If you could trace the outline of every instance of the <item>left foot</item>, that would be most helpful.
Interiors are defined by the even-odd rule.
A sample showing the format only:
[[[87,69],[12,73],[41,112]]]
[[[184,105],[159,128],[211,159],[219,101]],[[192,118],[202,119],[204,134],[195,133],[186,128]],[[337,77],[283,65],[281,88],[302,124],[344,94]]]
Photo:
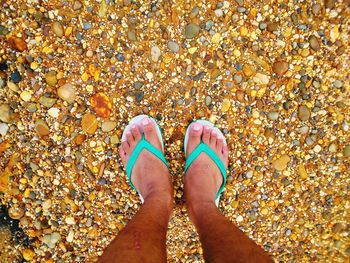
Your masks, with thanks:
[[[158,158],[155,155],[144,149],[141,152],[132,170],[131,180],[133,184],[145,200],[150,197],[154,197],[166,200],[172,200],[173,194],[173,188],[170,174],[165,164]],[[142,137],[141,128],[143,129],[146,140],[151,144],[161,151],[162,151],[161,143],[156,131],[157,127],[153,121],[146,116],[141,122],[142,128],[137,125],[133,125],[130,130],[126,134],[127,140],[122,142],[119,151],[124,167],[126,167],[131,154]]]

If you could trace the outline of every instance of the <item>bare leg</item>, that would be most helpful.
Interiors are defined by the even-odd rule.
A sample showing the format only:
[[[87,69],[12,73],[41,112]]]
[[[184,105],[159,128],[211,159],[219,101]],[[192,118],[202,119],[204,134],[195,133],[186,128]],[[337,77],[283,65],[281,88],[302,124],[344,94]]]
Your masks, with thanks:
[[[116,262],[121,263],[126,262],[130,263],[139,262],[166,262],[166,232],[173,206],[173,190],[169,172],[164,164],[156,157],[144,149],[140,155],[133,169],[131,180],[145,200],[141,208],[135,216],[123,230],[116,237],[107,248],[99,260],[99,262]],[[133,127],[131,133],[127,135],[127,141],[123,142],[121,147],[120,152],[124,166],[127,162],[129,157],[137,143],[141,138],[139,127]],[[153,145],[161,149],[161,146],[155,131],[155,127],[153,123],[149,121],[141,123],[144,125],[145,138]]]
[[[207,262],[227,263],[228,262],[273,262],[263,249],[256,244],[250,239],[232,223],[221,214],[214,202],[216,194],[222,182],[222,177],[219,170],[211,159],[206,154],[201,154],[193,163],[186,173],[185,180],[185,193],[189,216],[198,231],[204,252],[204,257]],[[198,123],[191,126],[190,134],[187,152],[190,154],[200,142],[201,139],[212,148],[227,166],[228,150],[221,139],[207,126],[203,127]]]

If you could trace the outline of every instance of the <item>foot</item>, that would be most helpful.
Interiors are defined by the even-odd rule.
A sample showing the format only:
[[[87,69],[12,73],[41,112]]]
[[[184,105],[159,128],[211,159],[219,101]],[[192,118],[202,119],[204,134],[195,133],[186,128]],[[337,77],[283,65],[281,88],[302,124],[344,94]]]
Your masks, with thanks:
[[[154,198],[171,202],[173,195],[173,190],[171,178],[168,169],[164,163],[153,154],[144,149],[140,154],[133,168],[131,178],[132,183],[142,196],[146,202],[147,199]],[[142,137],[141,128],[143,129],[146,140],[158,149],[162,151],[162,146],[156,131],[157,127],[153,121],[147,117],[141,121],[141,127],[135,124],[131,128],[126,134],[127,140],[122,142],[119,151],[124,167],[126,167],[131,154]]]
[[[201,153],[193,162],[186,172],[185,179],[185,191],[187,206],[190,212],[196,205],[200,205],[204,203],[210,203],[215,204],[215,199],[218,191],[223,181],[221,173],[217,166],[207,154]],[[194,123],[190,126],[188,143],[186,151],[186,158],[190,155],[195,148],[200,144],[201,140],[211,148],[223,162],[226,168],[228,163],[228,148],[224,141],[216,131],[211,127],[198,123]]]

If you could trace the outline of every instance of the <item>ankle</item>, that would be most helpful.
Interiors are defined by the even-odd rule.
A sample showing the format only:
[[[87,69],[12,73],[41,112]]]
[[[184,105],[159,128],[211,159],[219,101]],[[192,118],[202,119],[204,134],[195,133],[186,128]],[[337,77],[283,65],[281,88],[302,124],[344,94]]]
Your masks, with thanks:
[[[210,211],[217,210],[217,208],[214,201],[206,200],[189,200],[191,201],[186,201],[187,210],[189,217],[194,224],[196,227],[197,225],[199,220],[208,214]]]
[[[171,191],[159,190],[155,190],[150,192],[144,198],[144,203],[147,204],[145,203],[149,204],[150,203],[155,204],[160,207],[165,208],[170,214],[173,209],[174,204],[174,200],[173,195]]]

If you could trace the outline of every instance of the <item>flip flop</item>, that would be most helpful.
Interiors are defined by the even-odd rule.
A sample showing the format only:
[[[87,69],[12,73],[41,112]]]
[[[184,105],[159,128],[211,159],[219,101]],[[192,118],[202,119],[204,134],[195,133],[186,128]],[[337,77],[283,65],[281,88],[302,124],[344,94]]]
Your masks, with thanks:
[[[213,161],[216,164],[220,171],[223,178],[223,182],[218,191],[216,196],[215,201],[216,206],[218,206],[221,195],[224,190],[226,183],[226,169],[224,164],[214,151],[206,144],[202,141],[201,141],[199,145],[193,150],[186,160],[186,163],[184,172],[186,175],[186,172],[193,162],[202,152],[208,155]],[[191,125],[196,122],[201,124],[204,126],[208,126],[213,128],[216,132],[218,136],[218,138],[222,138],[226,146],[227,144],[226,140],[222,132],[210,122],[205,120],[196,120],[191,123],[187,128],[185,135],[184,142],[184,151],[186,156],[186,152],[188,141],[188,136]]]
[[[137,125],[141,129],[142,137],[136,146],[131,154],[126,166],[126,174],[130,185],[138,194],[143,204],[144,199],[139,192],[135,187],[131,181],[131,177],[133,168],[142,150],[147,150],[153,154],[157,157],[168,167],[168,164],[164,156],[164,144],[162,135],[161,130],[159,126],[156,121],[152,117],[145,115],[138,115],[131,120],[124,130],[122,136],[121,141],[126,141],[126,133],[130,130],[133,125]],[[161,151],[147,141],[145,138],[143,130],[141,123],[144,118],[148,118],[156,124],[157,130],[156,128],[157,135],[161,143],[162,151]]]

